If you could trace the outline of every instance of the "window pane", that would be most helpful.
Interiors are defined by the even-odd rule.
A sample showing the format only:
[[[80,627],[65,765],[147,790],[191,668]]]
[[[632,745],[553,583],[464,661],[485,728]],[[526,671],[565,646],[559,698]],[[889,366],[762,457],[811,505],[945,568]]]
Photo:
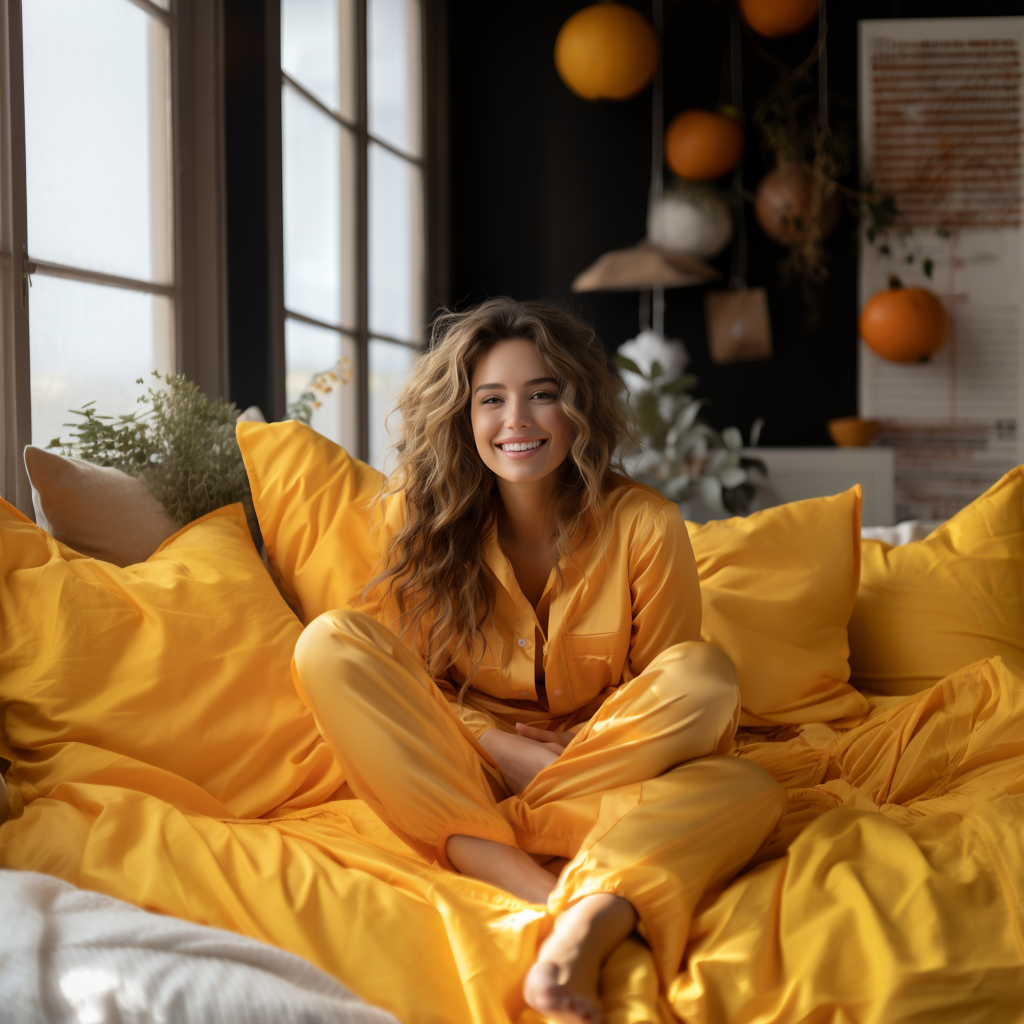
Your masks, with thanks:
[[[282,69],[331,109],[352,120],[356,119],[355,98],[355,0],[283,0],[281,7],[282,17]]]
[[[173,270],[170,150],[169,27],[126,0],[28,0],[23,4],[28,224],[29,253],[36,258],[141,279],[172,283]]]
[[[371,332],[416,341],[421,337],[423,317],[423,225],[422,175],[419,167],[372,143],[368,152],[369,183],[369,319]]]
[[[420,117],[422,89],[420,7],[419,0],[368,0],[367,8],[368,96],[369,130],[372,134],[407,152],[418,156],[421,144]]]
[[[370,462],[381,471],[388,471],[393,467],[385,464],[384,452],[397,436],[401,422],[396,413],[387,419],[399,391],[409,377],[418,355],[415,349],[407,346],[375,339],[369,341],[369,452]]]
[[[165,297],[36,274],[30,290],[30,340],[32,443],[42,447],[57,435],[67,436],[68,411],[94,399],[99,413],[117,415],[136,411],[138,395],[145,389],[135,382],[140,377],[152,384],[151,371],[172,372],[174,367],[173,303]]]
[[[315,430],[351,451],[356,451],[358,444],[358,400],[354,375],[357,348],[353,338],[289,318],[285,322],[286,369],[286,396],[289,409],[311,385],[316,376],[327,371],[333,372],[338,379],[318,382],[314,401],[321,403],[313,411],[310,424]]]
[[[283,90],[283,198],[285,278],[285,305],[289,309],[332,324],[352,326],[354,310],[354,139],[352,134],[286,84]]]

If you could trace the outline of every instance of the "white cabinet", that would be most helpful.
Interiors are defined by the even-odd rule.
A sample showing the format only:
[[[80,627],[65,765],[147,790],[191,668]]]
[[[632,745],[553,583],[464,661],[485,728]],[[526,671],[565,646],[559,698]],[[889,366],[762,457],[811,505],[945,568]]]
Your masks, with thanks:
[[[834,447],[830,448],[759,448],[747,450],[744,454],[759,458],[768,466],[769,474],[764,490],[758,494],[754,507],[761,508],[792,501],[838,493],[860,483],[863,491],[862,525],[867,526],[892,526],[894,518],[894,449],[879,447]]]

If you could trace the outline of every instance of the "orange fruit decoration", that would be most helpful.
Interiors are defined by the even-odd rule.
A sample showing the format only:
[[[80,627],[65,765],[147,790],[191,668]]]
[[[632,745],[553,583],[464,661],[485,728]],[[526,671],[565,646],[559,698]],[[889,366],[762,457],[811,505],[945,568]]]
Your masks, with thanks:
[[[740,0],[739,5],[742,16],[753,31],[768,38],[778,38],[797,33],[810,25],[818,15],[819,0]]]
[[[658,45],[653,29],[647,20],[634,8],[614,2],[594,4],[575,13],[564,23],[555,41],[554,58],[558,73],[567,86],[580,97],[589,100],[624,100],[636,95],[653,80],[658,61]]]
[[[859,327],[861,336],[870,348],[885,359],[898,363],[927,362],[944,348],[947,336],[947,316],[944,306],[933,292],[923,287],[903,288],[898,279],[892,278],[890,288],[876,294],[867,302],[860,316]]]
[[[677,115],[669,124],[665,138],[665,159],[672,171],[682,178],[698,181],[714,180],[733,170],[742,158],[744,147],[744,134],[741,126],[733,117],[701,110],[688,110]]]

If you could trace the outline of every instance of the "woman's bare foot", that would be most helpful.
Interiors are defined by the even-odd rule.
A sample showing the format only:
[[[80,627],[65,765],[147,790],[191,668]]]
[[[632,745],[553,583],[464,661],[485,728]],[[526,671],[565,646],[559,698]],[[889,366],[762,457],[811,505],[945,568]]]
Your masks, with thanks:
[[[559,1024],[601,1024],[603,1017],[599,992],[600,969],[605,960],[634,929],[638,917],[631,904],[623,898],[610,894],[595,894],[583,898],[557,917],[551,934],[542,946],[537,960],[528,973],[524,985],[524,999],[531,1008]]]
[[[462,835],[453,835],[447,840],[446,853],[451,863],[460,873],[492,884],[530,903],[545,903],[556,882],[556,878],[532,859],[525,851],[490,840]]]

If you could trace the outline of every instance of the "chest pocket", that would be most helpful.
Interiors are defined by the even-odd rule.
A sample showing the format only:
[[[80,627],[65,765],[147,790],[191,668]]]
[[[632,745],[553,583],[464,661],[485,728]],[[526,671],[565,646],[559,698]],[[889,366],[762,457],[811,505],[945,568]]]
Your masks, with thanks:
[[[607,633],[589,634],[569,634],[565,637],[570,679],[575,700],[580,703],[586,702],[603,690],[620,682],[629,647],[632,629],[628,627],[622,630]]]

